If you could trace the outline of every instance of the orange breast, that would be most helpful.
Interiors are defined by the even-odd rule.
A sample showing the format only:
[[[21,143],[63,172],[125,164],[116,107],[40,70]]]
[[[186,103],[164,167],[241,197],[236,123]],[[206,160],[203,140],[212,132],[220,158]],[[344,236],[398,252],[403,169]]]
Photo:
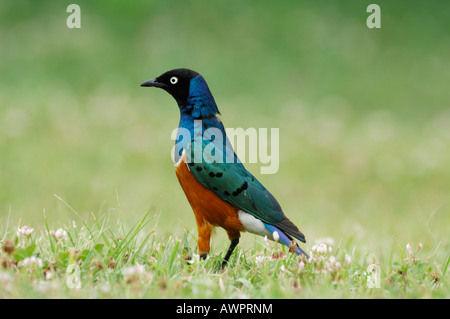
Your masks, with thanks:
[[[180,184],[196,216],[197,225],[199,229],[199,237],[201,224],[205,222],[214,226],[219,226],[225,229],[231,239],[239,237],[239,232],[245,230],[238,218],[238,209],[224,201],[210,190],[205,187],[199,182],[195,178],[190,171],[186,162],[186,157],[184,152],[183,155],[175,171]]]

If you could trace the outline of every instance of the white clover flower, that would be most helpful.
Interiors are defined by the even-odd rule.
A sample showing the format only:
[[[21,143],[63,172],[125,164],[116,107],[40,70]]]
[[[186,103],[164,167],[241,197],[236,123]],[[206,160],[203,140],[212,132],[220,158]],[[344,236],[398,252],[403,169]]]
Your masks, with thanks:
[[[60,240],[65,241],[67,240],[67,232],[64,230],[60,228],[59,228],[55,231],[50,231],[50,235],[56,239],[56,240]]]
[[[34,228],[28,226],[24,226],[20,228],[19,228],[17,232],[17,236],[20,237],[28,237],[33,233],[34,229]]]
[[[44,277],[45,275],[45,280],[51,280],[53,277],[52,272],[48,271],[46,273],[45,271]]]
[[[322,237],[324,238],[320,238],[316,239],[316,242],[319,243],[323,243],[327,245],[328,246],[334,246],[335,244],[335,240],[331,237]]]
[[[5,272],[2,272],[1,270],[0,275],[0,282],[2,285],[6,285],[6,284],[11,282],[12,284],[13,280],[13,279],[9,273]]]
[[[346,265],[349,265],[351,262],[351,257],[350,256],[346,254],[345,256],[345,260],[344,260]]]
[[[14,283],[13,278],[9,273],[0,271],[0,284],[2,288],[2,290],[9,292],[12,292],[14,288]]]
[[[411,255],[412,253],[412,249],[409,243],[407,243],[406,248],[409,254]]]
[[[321,243],[321,245],[320,243],[316,249],[317,253],[322,254],[328,253],[327,252],[327,245],[323,243]]]
[[[32,267],[35,265],[40,268],[44,265],[43,264],[42,259],[38,258],[34,256],[33,256],[25,258],[22,262],[22,265],[26,267]]]
[[[129,266],[123,269],[123,272],[124,276],[131,275],[140,275],[144,273],[145,273],[145,267],[146,266],[137,264],[138,265]]]
[[[137,264],[135,265],[126,267],[122,270],[126,283],[130,283],[135,282],[142,280],[150,282],[152,281],[154,277],[152,273],[147,273],[144,265]]]
[[[255,256],[255,261],[257,265],[259,265],[263,263],[266,258],[264,257],[266,256],[257,256],[256,258]]]
[[[272,235],[273,235],[273,238],[275,242],[278,242],[279,238],[279,235],[277,231],[274,231]]]
[[[111,290],[111,286],[108,284],[104,283],[100,285],[99,284],[98,288],[102,293],[106,294],[110,292]]]
[[[280,269],[281,269],[282,272],[286,272],[287,270],[285,266],[283,264]]]
[[[269,240],[267,236],[265,236],[264,239],[267,245],[270,246],[271,245]]]
[[[305,266],[304,262],[302,261],[301,260],[299,264],[298,267],[299,265],[299,270],[303,270]]]

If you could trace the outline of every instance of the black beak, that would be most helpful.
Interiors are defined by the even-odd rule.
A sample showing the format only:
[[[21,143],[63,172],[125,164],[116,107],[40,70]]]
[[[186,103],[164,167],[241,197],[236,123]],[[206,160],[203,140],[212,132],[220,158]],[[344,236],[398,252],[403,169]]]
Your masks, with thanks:
[[[164,88],[166,85],[163,83],[157,81],[157,79],[153,79],[144,82],[139,86],[144,87],[153,87]]]

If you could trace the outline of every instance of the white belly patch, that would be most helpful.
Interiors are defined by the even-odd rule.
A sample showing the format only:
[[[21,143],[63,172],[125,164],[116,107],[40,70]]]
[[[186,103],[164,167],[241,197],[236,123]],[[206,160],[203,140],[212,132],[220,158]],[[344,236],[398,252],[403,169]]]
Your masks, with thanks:
[[[256,234],[262,236],[268,236],[268,238],[272,238],[272,234],[266,229],[262,221],[245,212],[239,209],[238,213],[238,217],[243,226],[244,226],[245,230],[251,233]]]

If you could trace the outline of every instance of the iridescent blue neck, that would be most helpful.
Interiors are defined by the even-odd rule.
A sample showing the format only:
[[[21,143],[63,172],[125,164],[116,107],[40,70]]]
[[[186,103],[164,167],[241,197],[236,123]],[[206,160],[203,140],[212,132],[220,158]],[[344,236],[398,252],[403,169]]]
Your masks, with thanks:
[[[194,139],[195,135],[202,134],[202,137],[205,130],[209,128],[216,128],[220,130],[224,138],[224,143],[226,140],[226,134],[222,122],[216,115],[220,113],[213,97],[205,81],[201,75],[199,75],[190,81],[189,97],[184,101],[178,103],[180,110],[180,120],[177,135],[174,159],[177,163],[186,145]],[[190,135],[185,138],[186,129]]]
[[[214,99],[204,78],[200,75],[199,75],[190,81],[189,94],[188,98],[184,101],[178,102],[180,110],[182,114],[189,114],[192,118],[197,119],[201,119],[210,117],[214,117],[216,114],[220,114]]]
[[[180,120],[175,145],[175,162],[179,162],[178,161],[181,155],[187,144],[193,140],[196,136],[200,135],[204,136],[205,130],[213,128],[217,129],[221,132],[223,140],[223,144],[225,145],[227,140],[226,132],[220,119],[214,115],[214,116],[202,118],[194,118],[190,113],[181,112]]]

